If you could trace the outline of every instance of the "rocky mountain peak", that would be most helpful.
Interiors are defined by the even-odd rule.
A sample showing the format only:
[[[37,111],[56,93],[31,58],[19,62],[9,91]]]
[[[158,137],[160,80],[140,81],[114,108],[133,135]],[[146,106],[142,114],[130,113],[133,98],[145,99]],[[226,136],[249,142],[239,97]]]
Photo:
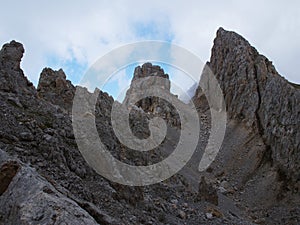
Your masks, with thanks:
[[[132,107],[129,103],[130,98],[134,98],[137,96],[139,96],[146,91],[151,87],[156,87],[158,86],[167,91],[170,92],[170,84],[169,75],[165,73],[161,67],[157,65],[153,65],[148,62],[141,66],[137,66],[134,71],[134,75],[130,87],[127,92],[125,98],[123,102],[126,106],[127,104],[130,109]],[[135,105],[143,110],[143,111],[159,115],[166,119],[170,124],[177,126],[180,124],[180,120],[176,111],[174,107],[163,99],[153,96],[149,96],[138,101]],[[160,79],[150,79],[148,78],[158,77]]]
[[[298,162],[299,156],[300,136],[299,137],[300,123],[300,90],[279,75],[272,63],[264,56],[259,54],[256,49],[249,44],[250,43],[237,33],[220,28],[215,39],[210,60],[207,64],[218,80],[224,95],[229,119],[238,121],[262,136],[266,147],[266,153],[284,176],[296,182],[300,169]],[[193,101],[203,99],[201,88],[198,88]],[[198,105],[205,104],[205,100],[201,103],[197,102]]]
[[[152,64],[148,62],[146,63],[145,63],[141,66],[136,67],[134,71],[134,74],[133,79],[142,78],[150,76],[158,76],[164,78],[169,79],[169,75],[167,73],[166,75],[164,71],[160,66],[156,65],[152,65]]]
[[[33,85],[25,76],[23,72],[20,67],[21,60],[23,56],[24,52],[24,48],[22,44],[13,40],[9,43],[4,44],[0,52],[0,89],[7,92],[27,94],[35,94],[36,91]]]
[[[145,90],[145,88],[150,87],[148,86],[158,85],[165,89],[166,90],[170,91],[170,84],[169,75],[165,73],[163,69],[160,66],[156,65],[152,65],[152,64],[148,62],[146,63],[145,63],[141,66],[137,66],[134,71],[133,78],[132,80],[130,89],[136,91],[136,89]],[[150,80],[146,78],[153,77],[163,78],[164,79],[160,79]]]
[[[9,68],[13,70],[17,70],[20,69],[20,63],[24,53],[24,48],[22,44],[13,40],[10,43],[4,44],[0,52],[0,61],[2,66]]]
[[[39,82],[37,87],[38,97],[42,98],[69,111],[71,111],[73,98],[74,98],[75,92],[76,90],[71,81],[67,80],[64,72],[61,68],[57,71],[55,71],[50,68],[44,68],[40,76]]]

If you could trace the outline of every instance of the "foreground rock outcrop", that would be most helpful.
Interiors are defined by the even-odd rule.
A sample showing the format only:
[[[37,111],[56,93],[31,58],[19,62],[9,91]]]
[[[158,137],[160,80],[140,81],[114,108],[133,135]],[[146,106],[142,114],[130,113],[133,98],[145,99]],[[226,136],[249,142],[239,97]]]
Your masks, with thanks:
[[[52,184],[39,174],[33,169],[23,164],[16,159],[10,158],[0,149],[1,174],[0,181],[1,181],[1,185],[6,184],[6,190],[0,194],[0,202],[6,202],[0,205],[1,217],[1,224],[30,224],[34,223],[45,224],[58,224],[62,223],[71,224],[98,224],[96,220],[86,211],[78,205],[78,203],[60,192]],[[110,219],[105,217],[107,215],[103,215],[103,223]]]

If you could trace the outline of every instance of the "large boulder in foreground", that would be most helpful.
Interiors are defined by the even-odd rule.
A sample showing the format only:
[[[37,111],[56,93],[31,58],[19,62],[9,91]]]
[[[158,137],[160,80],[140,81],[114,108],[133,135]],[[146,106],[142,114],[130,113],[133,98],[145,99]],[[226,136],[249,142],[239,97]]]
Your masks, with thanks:
[[[0,190],[1,188],[0,197],[0,212],[1,210],[0,223],[3,224],[59,224],[63,223],[77,225],[86,224],[98,224],[92,216],[74,201],[61,193],[48,181],[43,177],[42,177],[32,168],[24,165],[16,159],[10,158],[0,149]]]

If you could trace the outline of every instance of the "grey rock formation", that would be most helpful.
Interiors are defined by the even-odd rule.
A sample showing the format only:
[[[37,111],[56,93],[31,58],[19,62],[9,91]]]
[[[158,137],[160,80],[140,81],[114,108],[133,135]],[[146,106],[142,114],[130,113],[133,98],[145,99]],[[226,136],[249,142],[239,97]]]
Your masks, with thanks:
[[[256,49],[249,44],[244,38],[234,32],[230,32],[220,28],[217,33],[212,50],[211,60],[207,64],[217,78],[224,93],[229,118],[243,122],[261,135],[267,148],[265,154],[271,154],[271,159],[285,177],[294,182],[299,182],[300,172],[300,166],[299,162],[300,156],[300,91],[297,86],[290,83],[278,74],[271,62],[265,57],[259,54]],[[201,97],[205,103],[205,99],[199,87],[195,99],[199,101]]]
[[[62,69],[55,71],[50,68],[45,68],[41,73],[37,89],[38,97],[42,98],[69,111],[71,111],[72,107],[72,103],[76,89],[75,88],[70,81],[66,79],[66,75]]]
[[[156,76],[161,77],[166,79],[165,88],[169,90],[170,88],[169,76],[167,73],[166,75],[164,71],[160,66],[154,65],[153,65],[150,63],[145,63],[141,66],[143,67],[139,66],[135,68],[133,76],[133,80],[141,78],[145,78],[151,76]]]
[[[0,90],[8,92],[16,92],[24,94],[35,94],[36,91],[32,83],[28,81],[23,72],[20,68],[20,63],[24,53],[24,49],[23,45],[15,41],[11,41],[11,42],[4,45],[3,46],[0,52]]]
[[[299,224],[299,198],[285,194],[298,191],[296,184],[299,165],[299,112],[298,108],[299,96],[297,85],[290,84],[279,76],[269,62],[261,56],[242,38],[237,34],[220,29],[216,38],[211,61],[208,65],[217,76],[224,92],[230,120],[228,132],[218,158],[206,172],[200,174],[196,168],[209,135],[210,121],[208,106],[199,88],[194,99],[197,103],[201,120],[200,140],[194,156],[182,171],[169,179],[158,184],[144,187],[131,187],[112,183],[96,173],[86,162],[78,150],[72,127],[71,115],[72,103],[75,89],[62,70],[54,71],[48,68],[43,69],[37,91],[24,75],[20,67],[20,63],[24,50],[21,44],[14,41],[4,45],[0,53],[0,150],[0,210],[0,224],[56,224],[60,223],[81,224],[254,224],[250,222],[277,224]],[[146,165],[153,164],[171,154],[178,142],[179,130],[177,113],[171,106],[157,98],[151,97],[142,100],[132,107],[130,117],[131,129],[138,138],[147,138],[148,120],[159,115],[168,121],[168,133],[163,143],[156,149],[143,153],[132,150],[121,144],[114,134],[110,116],[114,98],[97,89],[98,97],[94,112],[97,129],[100,139],[115,158],[132,165]],[[127,92],[128,96],[148,87],[146,83],[134,83],[138,78],[161,77],[165,81],[158,84],[163,86],[166,91],[170,91],[170,83],[168,77],[160,67],[148,63],[136,68],[131,89]],[[198,179],[205,175],[205,182]],[[281,92],[275,92],[277,88],[282,88]],[[85,100],[89,105],[89,97]]]
[[[211,166],[209,171],[214,179],[230,179],[230,185],[243,190],[237,198],[243,199],[243,204],[252,207],[259,205],[255,211],[259,217],[265,217],[263,221],[268,224],[275,223],[297,223],[299,216],[293,217],[290,212],[282,209],[290,207],[295,215],[299,215],[299,198],[300,176],[299,169],[300,148],[299,144],[300,138],[300,110],[299,106],[300,96],[299,85],[292,84],[279,75],[270,61],[265,57],[259,54],[255,48],[250,45],[248,41],[236,33],[219,28],[215,39],[210,61],[206,65],[201,80],[206,81],[206,70],[210,69],[218,80],[224,94],[228,115],[228,124],[225,140],[216,160]],[[205,96],[199,86],[193,99],[199,112],[209,114],[209,106]],[[274,216],[276,211],[281,216]],[[260,212],[269,209],[264,213]],[[268,217],[272,214],[273,218]]]
[[[165,73],[163,69],[158,66],[153,65],[150,63],[146,63],[141,66],[135,68],[134,74],[131,85],[127,92],[123,103],[129,107],[133,107],[128,103],[130,98],[136,98],[146,91],[152,87],[160,87],[171,95],[170,90],[170,84],[169,75]],[[169,124],[176,126],[180,126],[180,120],[175,108],[165,100],[161,98],[153,96],[149,96],[138,101],[135,105],[140,108],[145,112],[151,113],[155,115],[158,115],[163,118],[167,120]],[[152,77],[156,77],[159,79],[148,79]]]

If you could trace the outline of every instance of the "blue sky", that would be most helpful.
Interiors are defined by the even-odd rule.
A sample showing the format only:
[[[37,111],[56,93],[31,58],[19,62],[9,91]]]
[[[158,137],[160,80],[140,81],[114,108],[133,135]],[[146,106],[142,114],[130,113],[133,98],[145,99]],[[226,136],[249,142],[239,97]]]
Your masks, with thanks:
[[[299,11],[300,2],[292,0],[287,4],[285,2],[263,1],[256,0],[249,2],[235,0],[223,1],[218,1],[212,4],[207,1],[185,0],[162,1],[154,0],[150,2],[133,0],[123,1],[119,0],[113,1],[101,0],[73,1],[69,0],[63,1],[54,0],[47,2],[30,0],[17,2],[5,1],[1,3],[3,10],[0,16],[0,45],[14,39],[24,44],[25,48],[25,54],[22,63],[22,68],[30,80],[36,85],[41,71],[45,67],[56,69],[62,68],[73,83],[78,84],[84,74],[100,57],[121,46],[139,41],[150,40],[166,41],[181,46],[194,53],[204,62],[209,60],[210,52],[217,29],[222,26],[226,29],[235,31],[243,35],[262,54],[266,55],[274,64],[279,73],[292,82],[300,83],[300,77],[298,73],[298,61],[300,57],[300,15]],[[117,90],[124,88],[130,81],[134,67],[132,66],[120,72],[103,88],[116,98]],[[179,71],[167,67],[163,68],[170,74],[171,79],[181,85],[184,90],[188,89],[191,82]]]

